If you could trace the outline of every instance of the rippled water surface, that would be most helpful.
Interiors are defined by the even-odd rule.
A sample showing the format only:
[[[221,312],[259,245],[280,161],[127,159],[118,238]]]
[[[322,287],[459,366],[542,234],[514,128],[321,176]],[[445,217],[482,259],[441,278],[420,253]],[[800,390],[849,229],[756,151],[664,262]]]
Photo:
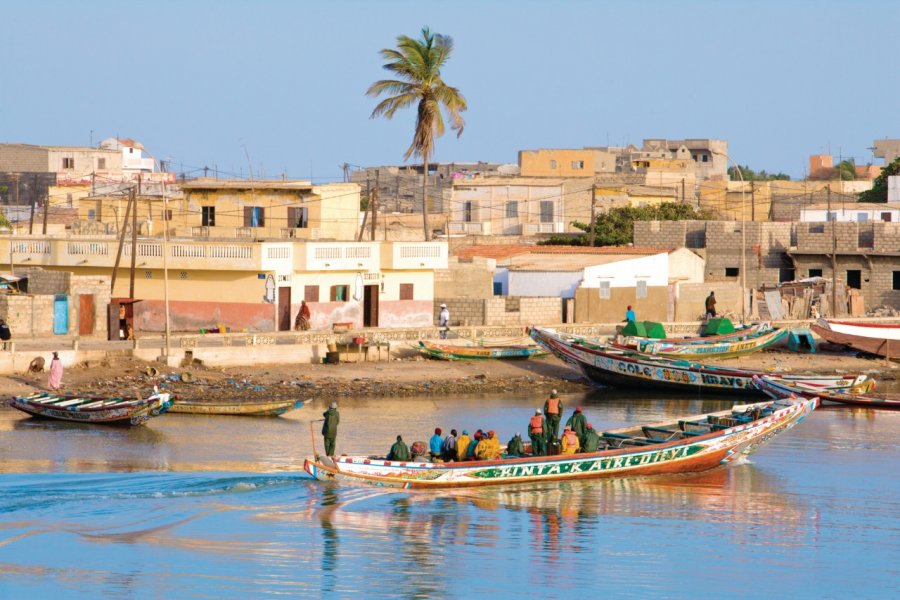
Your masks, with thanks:
[[[9,409],[0,412],[0,598],[81,597],[436,597],[480,595],[493,598],[614,595],[618,597],[900,597],[900,412],[823,408],[744,462],[698,475],[430,492],[393,491],[313,482],[302,473],[302,459],[312,453],[309,420],[321,417],[325,402],[315,403],[278,419],[165,415],[138,429],[116,429],[34,420]],[[343,400],[338,452],[385,453],[398,432],[407,440],[426,439],[434,427],[493,428],[505,439],[521,430],[540,398],[526,394],[489,397]],[[606,391],[564,397],[567,412],[580,403],[596,429],[724,409],[729,403],[707,399],[636,396]]]

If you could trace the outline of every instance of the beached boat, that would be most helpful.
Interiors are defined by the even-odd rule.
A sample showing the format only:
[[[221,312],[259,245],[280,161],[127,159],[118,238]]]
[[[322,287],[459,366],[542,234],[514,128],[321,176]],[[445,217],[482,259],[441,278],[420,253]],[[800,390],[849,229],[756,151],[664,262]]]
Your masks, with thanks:
[[[443,344],[437,344],[426,341],[419,341],[416,349],[430,357],[443,360],[496,359],[526,359],[546,354],[540,346],[516,345],[480,346],[470,346]]]
[[[900,324],[882,324],[820,319],[809,326],[812,331],[829,342],[850,347],[854,349],[877,355],[883,356],[889,359],[900,357]]]
[[[568,336],[546,328],[532,327],[528,331],[534,340],[563,361],[580,369],[591,382],[596,384],[625,387],[656,388],[695,394],[699,392],[739,394],[761,394],[752,383],[753,376],[768,374],[758,371],[731,368],[674,359],[613,348],[607,345],[590,342],[576,336]],[[791,381],[800,381],[817,388],[860,393],[869,389],[874,383],[864,375],[825,376],[821,375],[799,375],[780,373],[767,373]]]
[[[777,399],[788,398],[792,395],[803,394],[815,394],[825,403],[833,403],[879,409],[885,409],[900,410],[900,397],[884,396],[876,396],[865,394],[850,394],[843,392],[828,390],[817,390],[809,389],[807,385],[789,382],[766,376],[754,377],[753,383],[756,387],[771,397]]]
[[[183,400],[176,397],[168,410],[171,413],[214,415],[252,416],[278,416],[294,409],[301,408],[306,402],[302,400],[238,401],[220,401],[212,402]]]
[[[714,468],[751,453],[773,436],[793,427],[811,413],[819,402],[815,396],[796,399],[772,401],[734,407],[730,410],[647,425],[606,431],[602,435],[603,447],[598,452],[569,455],[508,457],[487,461],[436,463],[401,462],[362,456],[318,457],[305,460],[304,469],[315,478],[324,481],[343,481],[402,488],[431,488],[518,484],[535,482],[698,472]]]
[[[672,343],[685,344],[706,344],[723,341],[727,341],[744,339],[751,336],[769,332],[773,330],[771,322],[761,322],[750,325],[741,327],[729,333],[714,335],[691,336],[679,337],[653,338],[629,335],[620,335],[620,344],[630,343],[635,343],[639,341]]]
[[[685,359],[701,359],[728,358],[746,355],[759,351],[778,343],[790,333],[787,329],[770,329],[763,331],[749,332],[737,337],[730,337],[726,339],[709,339],[705,341],[701,338],[694,338],[685,341],[673,340],[657,340],[648,338],[632,337],[625,337],[622,341],[611,344],[612,347],[635,351],[641,353]]]
[[[9,401],[10,406],[33,416],[73,422],[134,426],[143,424],[148,420],[169,410],[171,403],[170,394],[157,392],[146,398],[129,399],[118,397],[102,397],[71,395],[62,395],[44,392],[28,396],[15,397]]]

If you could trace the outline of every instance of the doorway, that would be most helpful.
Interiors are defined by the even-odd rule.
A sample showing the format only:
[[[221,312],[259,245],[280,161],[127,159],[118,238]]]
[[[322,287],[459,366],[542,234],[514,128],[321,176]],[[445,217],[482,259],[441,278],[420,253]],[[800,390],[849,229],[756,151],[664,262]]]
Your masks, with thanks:
[[[94,294],[78,294],[78,331],[80,336],[90,336],[94,334],[95,318]]]
[[[56,294],[54,297],[54,301],[53,305],[54,309],[53,314],[53,333],[56,335],[64,335],[68,334],[68,299],[66,295],[60,294]]]
[[[374,285],[364,285],[364,292],[363,315],[363,323],[364,327],[378,327],[379,297],[380,286],[376,284]]]
[[[278,331],[291,331],[291,287],[278,287],[278,312],[279,316],[278,323]]]

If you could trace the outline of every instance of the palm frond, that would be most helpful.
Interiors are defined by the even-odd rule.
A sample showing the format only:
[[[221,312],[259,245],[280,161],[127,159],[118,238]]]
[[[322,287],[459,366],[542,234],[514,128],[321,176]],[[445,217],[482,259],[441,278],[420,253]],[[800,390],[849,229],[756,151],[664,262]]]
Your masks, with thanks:
[[[418,98],[415,94],[403,94],[387,98],[380,102],[371,113],[370,118],[375,118],[382,115],[389,119],[391,119],[396,111],[402,109],[407,108],[415,104]]]
[[[391,94],[395,95],[415,93],[417,87],[412,84],[407,82],[393,80],[379,80],[372,84],[366,92],[366,95],[376,97],[382,94]]]

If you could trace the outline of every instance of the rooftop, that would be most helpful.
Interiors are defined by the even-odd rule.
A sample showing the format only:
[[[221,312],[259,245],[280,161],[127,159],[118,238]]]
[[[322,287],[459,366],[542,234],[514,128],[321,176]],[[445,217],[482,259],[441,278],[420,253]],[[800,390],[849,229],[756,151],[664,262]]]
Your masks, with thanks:
[[[512,257],[507,265],[510,271],[572,272],[581,271],[588,267],[617,262],[630,259],[638,258],[645,255],[633,254],[592,254],[566,255],[530,254]]]
[[[643,256],[672,251],[668,248],[661,248],[618,246],[593,247],[585,246],[541,246],[530,244],[509,244],[507,245],[476,245],[461,247],[452,254],[460,258],[482,257],[501,260],[520,255],[532,254],[549,255],[586,255],[595,256],[599,255],[628,256]]]

